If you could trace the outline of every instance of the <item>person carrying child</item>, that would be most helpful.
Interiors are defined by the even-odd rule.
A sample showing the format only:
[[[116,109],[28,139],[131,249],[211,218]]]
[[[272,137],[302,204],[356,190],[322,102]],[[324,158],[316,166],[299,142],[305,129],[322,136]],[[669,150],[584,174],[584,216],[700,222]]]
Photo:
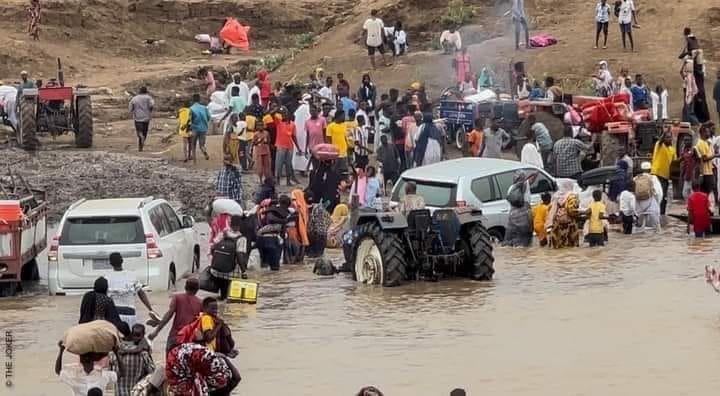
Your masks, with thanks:
[[[688,219],[688,232],[689,234],[691,225],[696,238],[703,238],[705,234],[711,227],[711,209],[709,197],[707,192],[702,190],[702,186],[699,181],[694,181],[692,188],[693,192],[689,196],[687,201]]]
[[[551,196],[549,192],[544,192],[541,196],[542,202],[534,207],[532,213],[534,231],[542,247],[546,246],[548,242],[547,237],[547,231],[545,225],[549,212],[551,200]]]
[[[589,220],[588,234],[586,238],[589,243],[590,247],[603,246],[605,245],[606,237],[606,229],[603,220],[606,219],[606,209],[605,205],[602,201],[602,190],[595,190],[593,193],[593,203],[590,204],[588,210]]]

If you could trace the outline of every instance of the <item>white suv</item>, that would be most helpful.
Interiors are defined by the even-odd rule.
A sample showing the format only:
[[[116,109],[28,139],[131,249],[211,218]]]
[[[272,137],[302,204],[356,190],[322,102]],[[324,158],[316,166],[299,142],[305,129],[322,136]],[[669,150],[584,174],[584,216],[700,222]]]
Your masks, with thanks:
[[[109,262],[109,255],[115,251],[123,255],[123,269],[134,272],[138,280],[151,290],[163,290],[173,288],[178,277],[198,270],[200,257],[199,238],[193,227],[194,220],[188,216],[180,218],[174,209],[163,199],[141,198],[90,200],[81,200],[71,205],[64,215],[58,227],[58,234],[52,238],[48,253],[48,282],[50,295],[61,295],[79,293],[92,289],[95,279],[112,271]]]
[[[545,192],[554,193],[557,189],[557,184],[554,178],[542,169],[515,161],[484,158],[462,158],[444,161],[431,165],[411,169],[404,172],[394,187],[391,196],[391,206],[395,206],[404,198],[406,182],[415,182],[417,189],[417,194],[422,196],[429,210],[470,205],[481,209],[485,218],[483,223],[493,238],[502,242],[507,227],[510,205],[506,199],[506,195],[511,185],[516,171],[522,170],[529,174],[538,173],[531,186],[531,206],[541,202],[541,194]]]

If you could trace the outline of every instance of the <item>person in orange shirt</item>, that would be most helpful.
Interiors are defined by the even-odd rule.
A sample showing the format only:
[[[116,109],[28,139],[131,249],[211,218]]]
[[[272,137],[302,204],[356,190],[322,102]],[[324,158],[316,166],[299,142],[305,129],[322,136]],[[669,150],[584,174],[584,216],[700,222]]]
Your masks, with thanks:
[[[533,227],[538,239],[541,246],[547,246],[547,234],[545,226],[546,221],[549,211],[551,200],[551,196],[547,191],[541,195],[542,202],[533,208]]]
[[[467,141],[470,146],[471,153],[473,157],[478,157],[480,156],[484,138],[483,127],[484,121],[481,119],[475,119],[474,129],[467,135]]]

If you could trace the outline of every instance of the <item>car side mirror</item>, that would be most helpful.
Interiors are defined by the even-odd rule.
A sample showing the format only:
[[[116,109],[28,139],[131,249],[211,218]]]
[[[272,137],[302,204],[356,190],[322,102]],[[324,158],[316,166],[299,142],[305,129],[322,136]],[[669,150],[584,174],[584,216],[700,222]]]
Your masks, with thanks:
[[[195,221],[193,217],[188,215],[184,215],[186,216],[183,216],[182,221],[183,228],[192,228],[194,225]]]

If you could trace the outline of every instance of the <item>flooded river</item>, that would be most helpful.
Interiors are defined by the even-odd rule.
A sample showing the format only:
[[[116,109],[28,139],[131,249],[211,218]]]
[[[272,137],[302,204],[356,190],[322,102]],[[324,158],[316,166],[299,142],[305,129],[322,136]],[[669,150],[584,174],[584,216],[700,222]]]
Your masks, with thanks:
[[[363,385],[374,384],[391,396],[414,395],[447,395],[453,387],[465,387],[471,395],[707,395],[716,393],[720,384],[720,299],[703,281],[703,265],[717,261],[717,240],[689,241],[683,227],[675,224],[661,234],[624,237],[612,233],[609,248],[553,251],[542,249],[496,249],[496,279],[489,284],[461,280],[414,284],[388,290],[356,284],[347,277],[321,278],[312,275],[309,267],[294,267],[275,274],[253,272],[262,284],[258,306],[228,305],[222,309],[232,328],[241,354],[236,361],[244,377],[237,395],[352,395]],[[1,327],[11,330],[14,338],[15,386],[11,389],[0,387],[0,395],[38,396],[70,394],[52,373],[57,341],[65,328],[77,322],[80,297],[47,297],[41,287],[28,295],[0,301]],[[168,293],[153,293],[151,299],[161,313],[167,305]],[[162,351],[166,331],[154,345]]]

